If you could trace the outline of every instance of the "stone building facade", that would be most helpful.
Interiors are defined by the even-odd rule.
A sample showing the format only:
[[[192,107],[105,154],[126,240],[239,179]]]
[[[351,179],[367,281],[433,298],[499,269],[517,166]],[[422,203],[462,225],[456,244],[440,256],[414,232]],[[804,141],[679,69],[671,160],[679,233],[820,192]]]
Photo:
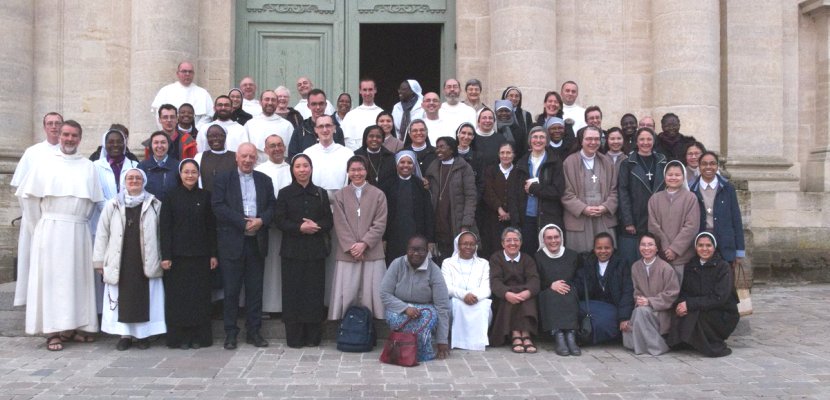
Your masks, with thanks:
[[[484,82],[484,97],[489,104],[510,84],[522,88],[525,108],[538,114],[545,91],[558,89],[565,79],[580,83],[580,105],[601,105],[606,126],[616,125],[623,113],[658,117],[670,111],[681,116],[681,132],[693,135],[724,156],[728,172],[741,189],[750,258],[757,280],[830,280],[830,166],[830,0],[697,0],[439,0],[405,1],[403,6],[385,5],[383,1],[355,0],[360,5],[389,12],[431,15],[447,12],[454,35],[454,72],[441,77],[478,78]],[[158,88],[174,80],[176,64],[184,59],[194,62],[197,83],[215,96],[224,93],[249,71],[237,71],[239,10],[253,7],[288,13],[302,24],[304,12],[321,14],[348,3],[341,0],[316,1],[196,0],[160,1],[7,0],[0,3],[0,31],[6,40],[0,42],[0,104],[0,183],[5,188],[0,195],[0,253],[0,282],[12,279],[17,229],[7,224],[20,214],[8,182],[23,149],[42,139],[40,117],[50,110],[81,122],[85,131],[82,151],[91,152],[110,123],[125,123],[131,130],[133,148],[154,128],[149,106]],[[329,92],[348,91],[357,99],[356,87],[329,87]],[[351,71],[339,86],[358,79]]]

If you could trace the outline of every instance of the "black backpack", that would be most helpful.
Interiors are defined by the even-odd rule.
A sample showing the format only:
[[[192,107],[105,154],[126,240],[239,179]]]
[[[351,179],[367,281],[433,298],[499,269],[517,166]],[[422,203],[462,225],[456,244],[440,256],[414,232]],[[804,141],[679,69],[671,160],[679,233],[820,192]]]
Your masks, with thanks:
[[[367,307],[361,306],[350,306],[346,311],[338,331],[337,342],[337,349],[344,352],[368,352],[372,350],[376,343],[376,335],[372,313]]]

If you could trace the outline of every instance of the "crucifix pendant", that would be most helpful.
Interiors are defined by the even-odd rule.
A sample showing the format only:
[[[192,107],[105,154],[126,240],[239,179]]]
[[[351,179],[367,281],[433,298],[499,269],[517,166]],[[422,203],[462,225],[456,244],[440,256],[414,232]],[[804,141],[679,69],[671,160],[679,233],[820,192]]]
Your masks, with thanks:
[[[650,181],[651,181],[654,174],[650,172],[649,172],[646,174],[649,180]]]
[[[592,175],[591,179],[592,181],[592,183],[596,183],[598,178],[597,177],[596,175]]]
[[[361,210],[359,207],[357,210],[357,216],[360,217],[361,215]]]
[[[706,210],[707,214],[711,215],[713,210],[711,209],[713,208],[707,208]]]
[[[127,225],[128,227],[132,225],[133,223],[132,219],[127,219]]]

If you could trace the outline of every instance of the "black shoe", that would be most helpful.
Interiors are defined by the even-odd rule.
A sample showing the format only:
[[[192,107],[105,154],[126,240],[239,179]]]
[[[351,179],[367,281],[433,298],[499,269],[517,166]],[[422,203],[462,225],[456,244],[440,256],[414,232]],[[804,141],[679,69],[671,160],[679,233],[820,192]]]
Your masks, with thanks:
[[[259,332],[257,332],[252,334],[248,334],[246,338],[246,343],[254,345],[256,347],[268,347],[269,345],[268,341],[267,341],[261,336]]]
[[[116,349],[119,351],[124,351],[129,349],[132,345],[132,339],[130,338],[122,338],[117,342]]]
[[[235,350],[237,347],[237,334],[228,334],[224,342],[224,349],[229,350]]]
[[[555,342],[554,350],[557,355],[562,356],[568,356],[570,353],[567,346],[565,342],[565,335],[562,330],[558,330],[553,334]]]
[[[141,339],[137,340],[136,345],[137,348],[143,350],[145,350],[149,348],[150,347],[150,343],[148,339],[144,338],[146,339]]]
[[[565,334],[565,341],[570,355],[577,356],[581,356],[581,350],[578,346],[576,342],[576,336],[574,330],[567,330]]]
[[[192,342],[190,345],[190,348],[196,350],[200,349],[201,347],[200,343],[196,342]]]
[[[724,348],[722,351],[716,354],[715,354],[711,356],[716,358],[719,357],[723,357],[728,356],[732,354],[732,349],[728,348]]]

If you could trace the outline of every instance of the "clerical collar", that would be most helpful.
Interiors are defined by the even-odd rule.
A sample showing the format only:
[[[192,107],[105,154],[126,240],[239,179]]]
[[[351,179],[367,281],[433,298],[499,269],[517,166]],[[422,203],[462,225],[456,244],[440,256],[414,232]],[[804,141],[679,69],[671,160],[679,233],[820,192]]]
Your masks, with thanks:
[[[193,127],[192,124],[190,128],[184,128],[180,126],[182,125],[177,125],[177,129],[181,131],[187,132],[188,133],[193,131]]]
[[[495,129],[491,129],[491,130],[486,132],[478,129],[476,129],[476,133],[481,136],[484,137],[488,137],[492,136],[495,132]]]
[[[212,150],[211,148],[210,152],[214,154],[221,155],[227,153],[228,150],[226,149],[224,149],[220,151]]]
[[[404,180],[408,180],[407,181],[411,179],[412,175],[405,177],[398,175],[400,179]]]
[[[452,165],[454,162],[454,158],[450,158],[452,159],[441,161],[442,165]]]
[[[425,150],[427,148],[427,144],[426,143],[422,146],[417,147],[413,146],[415,145],[411,146],[413,151],[417,152]]]
[[[554,148],[558,148],[562,146],[564,144],[564,140],[560,140],[558,143],[556,142],[551,141],[549,145]]]
[[[379,154],[381,152],[380,147],[378,150],[374,151],[371,150],[367,147],[366,149],[367,153],[372,154]]]
[[[503,251],[504,257],[505,257],[505,261],[509,262],[513,261],[518,262],[520,261],[521,253],[521,252],[518,253],[515,258],[511,259],[509,255],[505,252],[507,251]]]
[[[471,150],[471,148],[469,147],[465,149],[463,149],[459,147],[458,149],[458,153],[461,155],[465,155],[469,153]]]
[[[239,168],[237,168],[239,176],[242,177],[251,177],[253,174],[253,170],[252,172],[246,173],[242,172]]]

